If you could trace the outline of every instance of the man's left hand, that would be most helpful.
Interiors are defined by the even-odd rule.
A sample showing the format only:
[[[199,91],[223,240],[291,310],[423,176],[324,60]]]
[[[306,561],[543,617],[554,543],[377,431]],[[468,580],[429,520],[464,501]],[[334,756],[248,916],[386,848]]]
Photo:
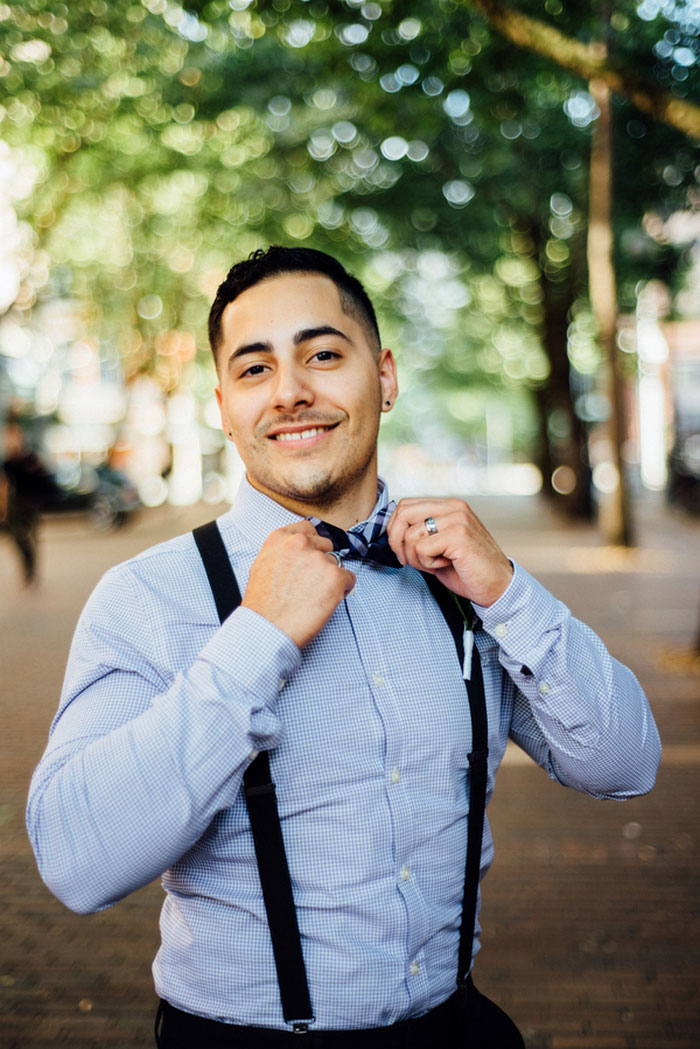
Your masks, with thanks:
[[[387,533],[391,548],[402,563],[433,574],[453,592],[483,606],[492,605],[507,588],[513,573],[512,565],[493,538],[465,501],[450,498],[440,499],[406,498],[400,501],[388,524]],[[426,520],[432,519],[437,530],[430,534],[426,526]]]

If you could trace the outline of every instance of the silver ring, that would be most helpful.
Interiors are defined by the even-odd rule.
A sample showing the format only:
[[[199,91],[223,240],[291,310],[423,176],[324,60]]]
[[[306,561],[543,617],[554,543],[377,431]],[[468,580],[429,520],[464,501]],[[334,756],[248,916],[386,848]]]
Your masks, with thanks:
[[[335,560],[338,567],[342,567],[342,561],[341,556],[338,552],[334,551],[328,551],[329,555]]]
[[[429,516],[424,521],[427,533],[430,535],[435,535],[438,531],[438,527],[433,517]]]

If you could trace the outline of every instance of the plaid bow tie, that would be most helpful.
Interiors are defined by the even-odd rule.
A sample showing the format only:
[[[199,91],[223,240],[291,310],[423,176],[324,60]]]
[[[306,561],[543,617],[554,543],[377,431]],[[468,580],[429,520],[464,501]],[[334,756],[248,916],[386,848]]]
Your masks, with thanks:
[[[355,526],[347,532],[340,528],[314,517],[308,518],[320,536],[331,540],[335,552],[342,557],[357,557],[387,567],[402,567],[389,545],[386,530],[388,520],[395,509],[396,503],[392,501],[377,510],[367,521]]]

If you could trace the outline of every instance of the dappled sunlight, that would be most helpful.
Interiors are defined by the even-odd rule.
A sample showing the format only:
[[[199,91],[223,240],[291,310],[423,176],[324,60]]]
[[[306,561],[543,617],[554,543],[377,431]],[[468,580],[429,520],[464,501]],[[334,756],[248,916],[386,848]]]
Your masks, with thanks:
[[[657,665],[666,672],[672,674],[700,678],[700,652],[694,650],[689,647],[673,646],[666,645],[657,649],[655,655]],[[697,698],[700,699],[700,693]]]
[[[552,545],[518,546],[518,556],[536,571],[546,569],[555,572],[569,572],[579,575],[615,575],[627,573],[639,573],[647,575],[679,573],[684,563],[682,555],[674,550],[658,548],[630,548],[619,546],[584,546],[570,545],[558,541]]]
[[[569,570],[578,574],[638,572],[645,573],[669,573],[678,571],[681,561],[679,555],[673,551],[660,549],[632,548],[617,546],[604,546],[600,547],[573,547],[566,550],[566,565]]]

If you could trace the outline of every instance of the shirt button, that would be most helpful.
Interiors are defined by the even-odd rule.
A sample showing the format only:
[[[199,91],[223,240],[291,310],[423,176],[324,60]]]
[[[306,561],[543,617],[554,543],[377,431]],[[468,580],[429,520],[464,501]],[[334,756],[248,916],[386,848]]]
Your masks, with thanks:
[[[402,880],[407,881],[410,879],[410,871],[408,867],[404,866],[401,870],[401,876]]]
[[[382,675],[376,672],[373,676],[373,681],[376,686],[380,686],[383,684],[384,680]]]
[[[395,784],[399,783],[401,777],[400,775],[400,771],[398,768],[394,768],[391,773],[391,781]]]
[[[283,677],[282,676],[279,680],[278,691],[282,691],[285,686],[287,682],[287,680]]]
[[[418,962],[415,961],[410,964],[410,973],[413,975],[417,975],[419,971],[420,967]]]
[[[544,694],[548,693],[550,689],[550,685],[546,681],[542,681],[539,685],[539,692]]]
[[[495,626],[494,633],[497,638],[504,638],[508,633],[508,625],[504,623],[500,623]]]

